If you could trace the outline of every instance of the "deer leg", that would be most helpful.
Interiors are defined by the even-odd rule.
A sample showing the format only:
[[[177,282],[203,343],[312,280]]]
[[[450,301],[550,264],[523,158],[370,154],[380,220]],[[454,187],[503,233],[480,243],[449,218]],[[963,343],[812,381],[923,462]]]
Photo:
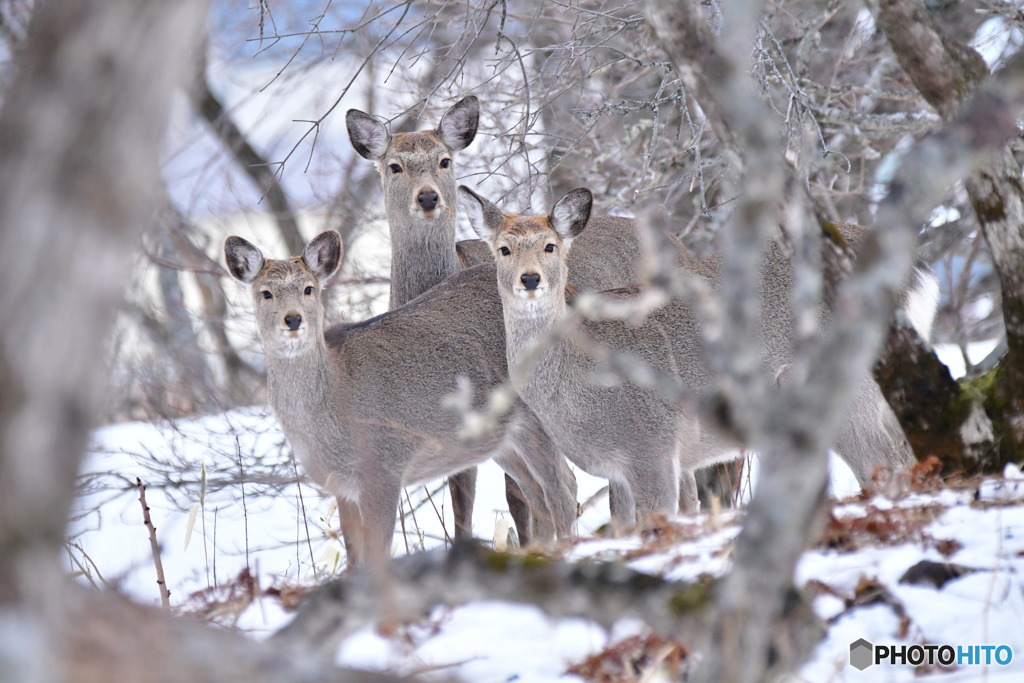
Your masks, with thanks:
[[[690,470],[682,470],[680,474],[679,483],[679,510],[685,513],[690,514],[699,512],[700,508],[697,485],[694,473]]]
[[[870,488],[877,470],[889,470],[891,475],[910,467],[917,461],[898,421],[874,380],[867,376],[861,383],[848,409],[836,443],[836,450],[852,469],[861,487]]]
[[[341,532],[344,540],[348,567],[361,566],[365,561],[365,528],[361,516],[358,505],[349,500],[338,496],[337,501],[340,519]]]
[[[364,525],[366,554],[365,564],[369,566],[382,564],[390,559],[401,489],[399,482],[391,482],[382,475],[372,495],[363,495],[360,502],[360,509]]]
[[[529,505],[524,493],[517,483],[509,474],[505,473],[504,477],[505,483],[505,494],[510,514],[516,527],[519,538],[520,547],[526,547],[532,541],[530,527],[531,514]]]
[[[523,463],[531,480],[537,491],[533,496],[527,491],[534,521],[533,530],[540,535],[535,541],[546,542],[553,538],[570,538],[577,517],[578,509],[576,478],[568,464],[538,421],[534,418],[520,425],[513,433],[512,448]],[[517,481],[522,485],[524,479],[517,476]],[[543,516],[543,524],[538,520]]]
[[[465,540],[473,538],[472,523],[472,517],[475,499],[477,475],[477,469],[473,467],[448,476],[448,486],[451,497],[454,522],[454,540]]]
[[[521,498],[515,501],[515,508],[510,502],[510,512],[516,525],[520,547],[526,547],[532,543],[547,544],[555,534],[547,512],[541,487],[531,473],[526,461],[512,445],[505,445],[495,460],[505,472],[506,483],[511,482],[515,487],[515,491]]]
[[[619,534],[636,524],[636,502],[628,483],[614,479],[609,479],[609,507],[611,515],[612,527],[615,534]]]
[[[670,454],[666,457],[658,458],[656,449],[652,448],[648,451],[656,457],[639,461],[635,458],[629,463],[625,474],[636,503],[636,518],[638,523],[653,512],[660,512],[674,514],[678,511],[680,471],[675,462],[675,453]],[[638,446],[638,452],[642,452]]]

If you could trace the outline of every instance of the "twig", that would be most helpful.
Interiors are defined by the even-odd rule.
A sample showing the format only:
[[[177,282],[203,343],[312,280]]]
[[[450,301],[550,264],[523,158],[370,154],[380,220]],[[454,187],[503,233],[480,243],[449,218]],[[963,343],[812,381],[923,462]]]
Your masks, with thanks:
[[[450,547],[453,541],[452,538],[447,530],[442,510],[439,509],[434,501],[431,493],[426,486],[422,486],[427,499],[431,505],[441,524],[443,534],[446,547]]]
[[[424,549],[425,545],[424,534],[419,524],[415,514],[418,507],[413,505],[407,488],[404,489],[406,501],[410,508],[409,515],[412,521],[413,526],[415,529],[420,542],[420,549]],[[406,538],[406,545],[408,549],[408,542]]]
[[[99,587],[94,580],[88,568],[77,558],[74,555],[71,551],[71,543],[65,543],[65,549],[71,562],[77,569],[80,574],[86,578],[94,589],[99,589]]]
[[[99,581],[104,587],[108,587],[109,585],[103,576],[97,564],[79,543],[69,542],[65,545],[69,547],[69,555],[72,555],[74,560],[89,576],[92,583],[92,573],[94,572]],[[72,547],[79,552],[81,556],[81,560],[74,558],[70,550]],[[89,567],[82,564],[82,560],[88,563]]]
[[[243,511],[245,546],[246,570],[250,569],[249,541],[248,534],[248,521],[246,496],[244,486],[244,470],[239,437],[236,434],[235,438],[236,452],[239,468],[240,479],[239,486],[241,493],[241,499]]]
[[[140,478],[136,477],[136,487],[139,492],[139,500],[142,506],[144,522],[149,531],[149,535],[152,552],[157,575],[157,583],[160,588],[160,592],[162,604],[165,609],[170,609],[170,593],[166,586],[159,545],[156,536],[156,529],[151,520],[150,509],[146,503],[145,494],[145,487]]]
[[[301,487],[301,481],[296,481],[297,495],[303,522],[306,532],[306,542],[310,557],[311,564],[315,577],[319,580],[319,574],[316,564],[313,552],[309,530],[308,518]],[[298,553],[298,546],[302,539],[297,538],[296,549],[297,558],[296,556],[297,566],[299,562]],[[297,464],[293,458],[293,465],[295,468],[297,478],[298,476]]]
[[[200,493],[200,509],[202,517],[201,521],[203,532],[204,565],[208,587],[215,584],[210,584],[210,568],[208,535],[207,535],[205,511],[205,498],[207,486],[207,474],[205,460],[201,466]]]
[[[404,504],[400,496],[399,503],[399,511],[398,518],[400,523],[402,536],[405,548],[406,556],[410,554],[407,532],[405,522]],[[406,490],[406,497],[408,500],[408,494]]]
[[[214,586],[218,585],[217,574],[217,524],[219,507],[215,506],[214,511],[213,540],[214,555],[213,558],[213,584]]]

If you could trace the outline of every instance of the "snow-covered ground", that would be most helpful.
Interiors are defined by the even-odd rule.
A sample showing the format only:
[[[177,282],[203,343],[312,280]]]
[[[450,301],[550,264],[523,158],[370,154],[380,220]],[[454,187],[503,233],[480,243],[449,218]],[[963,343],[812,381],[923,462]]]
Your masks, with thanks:
[[[339,523],[331,501],[302,479],[269,409],[254,407],[193,420],[113,425],[96,431],[68,547],[69,568],[84,580],[112,585],[142,602],[160,604],[154,564],[135,484],[138,476],[148,487],[145,494],[161,546],[161,560],[174,607],[199,613],[218,605],[217,619],[260,637],[284,625],[289,617],[276,598],[237,601],[233,610],[223,607],[231,589],[212,590],[212,586],[245,584],[237,578],[248,571],[262,589],[316,584],[344,567],[343,548],[334,531]],[[924,680],[1021,680],[1024,666],[1024,474],[1011,466],[1004,474],[961,489],[922,490],[896,500],[849,498],[836,502],[825,536],[802,557],[795,579],[814,597],[814,609],[827,625],[827,634],[800,674],[805,681]],[[488,602],[453,608],[437,608],[420,623],[403,627],[400,637],[380,635],[367,627],[342,643],[336,661],[352,666],[422,674],[432,672],[469,681],[525,681],[584,680],[565,671],[614,644],[644,633],[641,623],[621,620],[611,632],[580,619],[551,619],[534,607]],[[742,512],[681,516],[670,523],[682,540],[647,548],[639,537],[603,539],[598,530],[609,519],[602,481],[578,472],[581,502],[588,502],[579,523],[580,540],[557,551],[565,560],[620,560],[637,570],[681,581],[728,571],[731,544],[739,530]],[[850,644],[861,638],[880,645],[1007,645],[1015,655],[1009,665],[919,669],[909,664],[880,664],[862,673],[849,665]],[[439,483],[409,489],[393,548],[397,555],[442,546],[452,525],[447,490]],[[473,530],[482,538],[504,537],[509,521],[500,470],[490,463],[481,469]],[[943,585],[901,582],[906,572],[924,559],[960,569]],[[833,493],[840,498],[860,493],[847,470],[834,458]],[[954,367],[957,352],[945,348],[943,357]],[[971,348],[972,356],[983,357],[987,348]]]

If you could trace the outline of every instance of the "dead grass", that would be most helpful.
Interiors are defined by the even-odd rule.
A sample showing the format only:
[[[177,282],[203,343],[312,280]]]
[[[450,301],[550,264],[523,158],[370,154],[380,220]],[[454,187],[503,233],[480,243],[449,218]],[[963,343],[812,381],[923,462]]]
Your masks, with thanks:
[[[919,507],[893,507],[886,509],[868,506],[864,515],[836,516],[834,509],[830,510],[826,527],[814,546],[845,552],[853,551],[865,547],[894,544],[907,542],[922,543],[931,540],[923,531],[924,527],[932,522],[945,511],[944,507],[936,505]]]
[[[649,680],[655,674],[659,674],[658,680],[681,680],[688,665],[690,652],[686,646],[678,642],[652,634],[627,637],[566,671],[567,675],[577,675],[595,683],[619,683]]]
[[[257,578],[253,576],[248,567],[243,569],[235,578],[222,584],[191,593],[178,609],[179,613],[217,623],[232,626],[236,623],[239,616],[263,594]]]

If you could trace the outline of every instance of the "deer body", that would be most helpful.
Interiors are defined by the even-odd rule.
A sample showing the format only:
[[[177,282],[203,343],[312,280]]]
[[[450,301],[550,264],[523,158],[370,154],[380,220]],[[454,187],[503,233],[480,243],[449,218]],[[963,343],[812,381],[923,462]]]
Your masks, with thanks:
[[[522,356],[558,322],[541,317],[511,314],[504,322],[520,330],[516,335],[509,334],[509,362],[513,372],[534,362],[534,369],[515,385],[522,398],[536,411],[558,448],[575,464],[590,473],[606,478],[632,495],[623,500],[621,523],[632,523],[632,509],[642,514],[658,510],[675,511],[680,497],[680,480],[696,468],[713,463],[693,447],[702,440],[699,425],[683,407],[665,399],[654,390],[644,389],[630,383],[605,383],[600,377],[607,369],[591,355],[587,347],[570,337],[554,343],[536,359],[526,360]],[[614,352],[626,352],[661,372],[679,379],[685,364],[701,362],[680,330],[669,336],[665,329],[686,317],[672,305],[658,310],[641,328],[632,328],[622,321],[584,321],[579,331],[582,338],[596,340]],[[668,348],[665,340],[670,338],[674,343]]]
[[[407,305],[364,322],[326,326],[318,289],[340,262],[340,237],[331,231],[314,238],[300,258],[266,261],[256,247],[238,237],[229,238],[224,248],[231,275],[252,287],[260,335],[267,356],[269,399],[288,440],[310,478],[338,498],[350,560],[358,563],[388,555],[402,486],[438,478],[488,459],[496,450],[517,453],[539,442],[549,449],[543,429],[519,401],[494,430],[467,442],[460,438],[461,416],[445,406],[443,398],[455,391],[462,376],[476,388],[476,409],[481,409],[490,389],[507,377],[503,345],[487,328],[501,323],[500,301],[493,284],[494,266],[471,268]],[[524,466],[552,523],[552,535],[567,536],[575,519],[575,490],[566,490],[565,464],[553,458]]]
[[[694,312],[683,301],[673,300],[649,315],[641,325],[635,327],[620,320],[573,320],[562,334],[552,334],[570,316],[564,294],[575,240],[584,238],[592,200],[588,190],[575,190],[559,201],[549,217],[505,215],[483,198],[463,187],[473,227],[491,242],[496,255],[510,370],[521,397],[538,415],[557,446],[571,461],[590,473],[609,478],[612,494],[624,500],[611,510],[619,525],[650,512],[696,508],[692,470],[734,457],[741,444],[702,426],[693,403],[620,378],[607,379],[606,366],[594,358],[606,351],[631,356],[675,380],[695,396],[713,381],[703,356],[704,340]],[[865,378],[838,443],[841,452],[864,485],[877,465],[900,470],[913,462],[913,454],[874,380]],[[781,249],[773,245],[763,262],[761,343],[768,369],[779,372],[791,360],[792,324],[788,301],[792,271]],[[683,256],[677,261],[715,289],[719,275],[717,260],[694,261]]]
[[[456,241],[458,194],[455,179],[455,153],[470,145],[476,134],[479,117],[479,103],[472,95],[460,101],[446,112],[435,130],[389,133],[381,121],[356,109],[347,112],[346,123],[353,146],[362,157],[374,162],[381,177],[391,238],[391,308],[401,306],[473,263],[493,262],[488,247],[478,240]],[[571,283],[580,290],[601,290],[633,284],[637,279],[636,264],[641,249],[635,227],[627,220],[611,218],[595,221],[574,250]],[[470,525],[476,472],[468,471],[449,478],[457,536],[471,536]],[[523,513],[516,514],[516,493],[511,485],[506,493],[521,537],[529,538]],[[502,453],[496,458],[503,467],[524,471],[525,463],[514,453]],[[487,328],[497,344],[504,348],[504,327]],[[532,457],[548,459],[561,457],[556,453],[535,453]],[[530,508],[537,510],[539,506],[526,493]],[[528,483],[537,492],[537,482]],[[520,484],[528,479],[519,475]]]

